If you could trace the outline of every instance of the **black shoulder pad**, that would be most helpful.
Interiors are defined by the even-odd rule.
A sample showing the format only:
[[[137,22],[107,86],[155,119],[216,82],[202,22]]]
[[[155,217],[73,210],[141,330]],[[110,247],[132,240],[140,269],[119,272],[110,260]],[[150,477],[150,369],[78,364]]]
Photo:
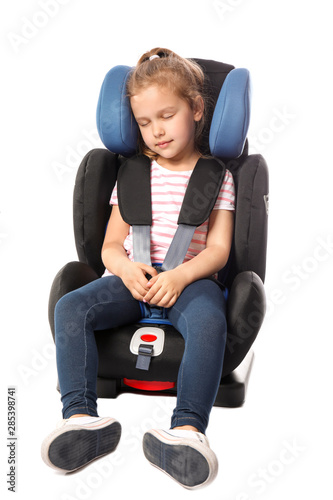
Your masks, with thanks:
[[[209,159],[205,158],[200,158],[197,163],[191,176],[185,195],[178,220],[178,224],[185,224],[194,226],[198,226],[202,224],[208,219],[217,199],[225,174],[225,165],[219,160],[213,158]]]
[[[120,212],[125,222],[131,225],[152,225],[151,197],[150,176],[150,171],[151,161],[146,155],[137,155],[127,160],[120,168],[117,179],[117,186],[118,200]]]

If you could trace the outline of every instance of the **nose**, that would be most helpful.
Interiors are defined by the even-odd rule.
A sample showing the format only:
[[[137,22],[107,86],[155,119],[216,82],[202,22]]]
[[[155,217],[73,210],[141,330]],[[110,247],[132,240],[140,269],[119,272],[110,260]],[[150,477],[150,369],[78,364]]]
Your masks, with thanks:
[[[158,138],[164,135],[164,130],[160,123],[158,122],[157,122],[153,124],[153,133],[154,137]]]

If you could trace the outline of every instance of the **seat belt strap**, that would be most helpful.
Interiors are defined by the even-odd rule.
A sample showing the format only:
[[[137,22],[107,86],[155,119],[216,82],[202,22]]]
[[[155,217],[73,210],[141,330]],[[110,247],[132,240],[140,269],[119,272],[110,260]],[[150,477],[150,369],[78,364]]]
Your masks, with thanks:
[[[154,346],[150,344],[146,345],[144,344],[140,344],[139,347],[138,352],[138,356],[136,364],[136,368],[138,369],[145,370],[149,370],[149,368],[152,356],[153,356]]]
[[[132,225],[133,237],[133,253],[134,261],[143,263],[151,266],[151,251],[150,253],[151,239],[150,235],[151,225]]]
[[[162,271],[167,271],[173,269],[184,262],[185,257],[188,250],[196,228],[196,226],[192,226],[184,224],[179,224],[172,241],[166,254],[165,259],[162,265]]]
[[[204,222],[209,216],[217,198],[225,173],[225,167],[223,163],[215,159],[200,158],[195,167],[188,184],[178,219],[178,226],[173,240],[170,245],[163,264],[161,270],[169,270],[181,264],[184,260],[196,228]],[[123,218],[133,229],[133,249],[134,261],[151,265],[150,246],[150,226],[152,222],[150,174],[150,159],[144,155],[139,155],[126,161],[119,171],[118,178],[118,194],[120,211]]]
[[[161,268],[161,271],[171,270],[181,264],[184,260],[194,234],[196,227],[184,224],[180,224],[177,229],[168,250]],[[151,266],[150,243],[150,226],[140,225],[132,225],[133,235],[133,254],[135,262],[141,262]]]

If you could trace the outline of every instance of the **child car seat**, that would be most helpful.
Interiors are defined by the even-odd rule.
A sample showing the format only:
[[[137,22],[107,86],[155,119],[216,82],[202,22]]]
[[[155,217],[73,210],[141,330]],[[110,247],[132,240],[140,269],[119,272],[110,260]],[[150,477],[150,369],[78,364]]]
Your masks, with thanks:
[[[224,163],[233,174],[236,190],[235,228],[231,252],[227,266],[219,274],[219,279],[228,289],[227,310],[228,332],[221,383],[214,406],[236,407],[243,404],[253,359],[252,345],[263,322],[266,308],[264,286],[266,259],[268,203],[268,169],[264,159],[260,154],[248,155],[247,132],[249,124],[251,87],[249,73],[246,69],[236,69],[231,65],[209,60],[194,59],[204,70],[206,87],[211,103],[203,136],[203,149]],[[52,285],[49,302],[49,318],[52,334],[54,339],[54,309],[57,302],[63,295],[100,277],[105,272],[100,253],[111,208],[109,201],[119,170],[129,157],[136,154],[138,128],[132,114],[126,92],[126,81],[131,70],[129,66],[117,66],[108,72],[102,85],[97,110],[97,125],[100,136],[107,149],[94,149],[85,156],[78,170],[74,190],[74,204],[73,208],[75,240],[79,261],[67,263],[57,274]],[[95,333],[99,357],[97,388],[98,396],[112,398],[123,392],[130,392],[150,394],[177,394],[176,380],[184,348],[182,336],[165,320],[150,318],[135,324]]]

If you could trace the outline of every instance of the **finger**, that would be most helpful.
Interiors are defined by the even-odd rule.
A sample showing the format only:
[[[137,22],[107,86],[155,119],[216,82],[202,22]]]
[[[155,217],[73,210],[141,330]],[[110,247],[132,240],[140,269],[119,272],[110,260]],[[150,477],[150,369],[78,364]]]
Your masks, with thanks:
[[[150,274],[152,276],[156,276],[158,274],[156,269],[153,267],[146,264],[140,263],[139,265],[141,269],[142,269],[145,274]]]
[[[149,290],[146,285],[147,285],[147,282],[142,277],[142,281],[139,280],[134,283],[133,284],[130,289],[131,292],[133,296],[136,300],[138,300],[142,301]]]
[[[147,302],[150,302],[157,293],[161,288],[161,284],[158,281],[158,276],[153,278],[147,283],[148,290],[149,290],[145,297],[144,297]]]
[[[155,276],[152,278],[147,282],[147,286],[150,288],[155,284],[159,277],[159,275],[158,275],[156,276]]]
[[[160,289],[155,291],[151,290],[145,297],[145,299],[149,304],[154,305],[158,305],[165,300],[168,294],[167,290],[162,289]]]
[[[155,304],[153,304],[160,307],[169,308],[176,302],[176,297],[172,296],[173,297],[164,296],[162,299]]]
[[[176,293],[171,293],[164,296],[160,301],[158,305],[161,307],[168,308],[172,307],[176,302],[179,296],[179,294],[175,292]]]

